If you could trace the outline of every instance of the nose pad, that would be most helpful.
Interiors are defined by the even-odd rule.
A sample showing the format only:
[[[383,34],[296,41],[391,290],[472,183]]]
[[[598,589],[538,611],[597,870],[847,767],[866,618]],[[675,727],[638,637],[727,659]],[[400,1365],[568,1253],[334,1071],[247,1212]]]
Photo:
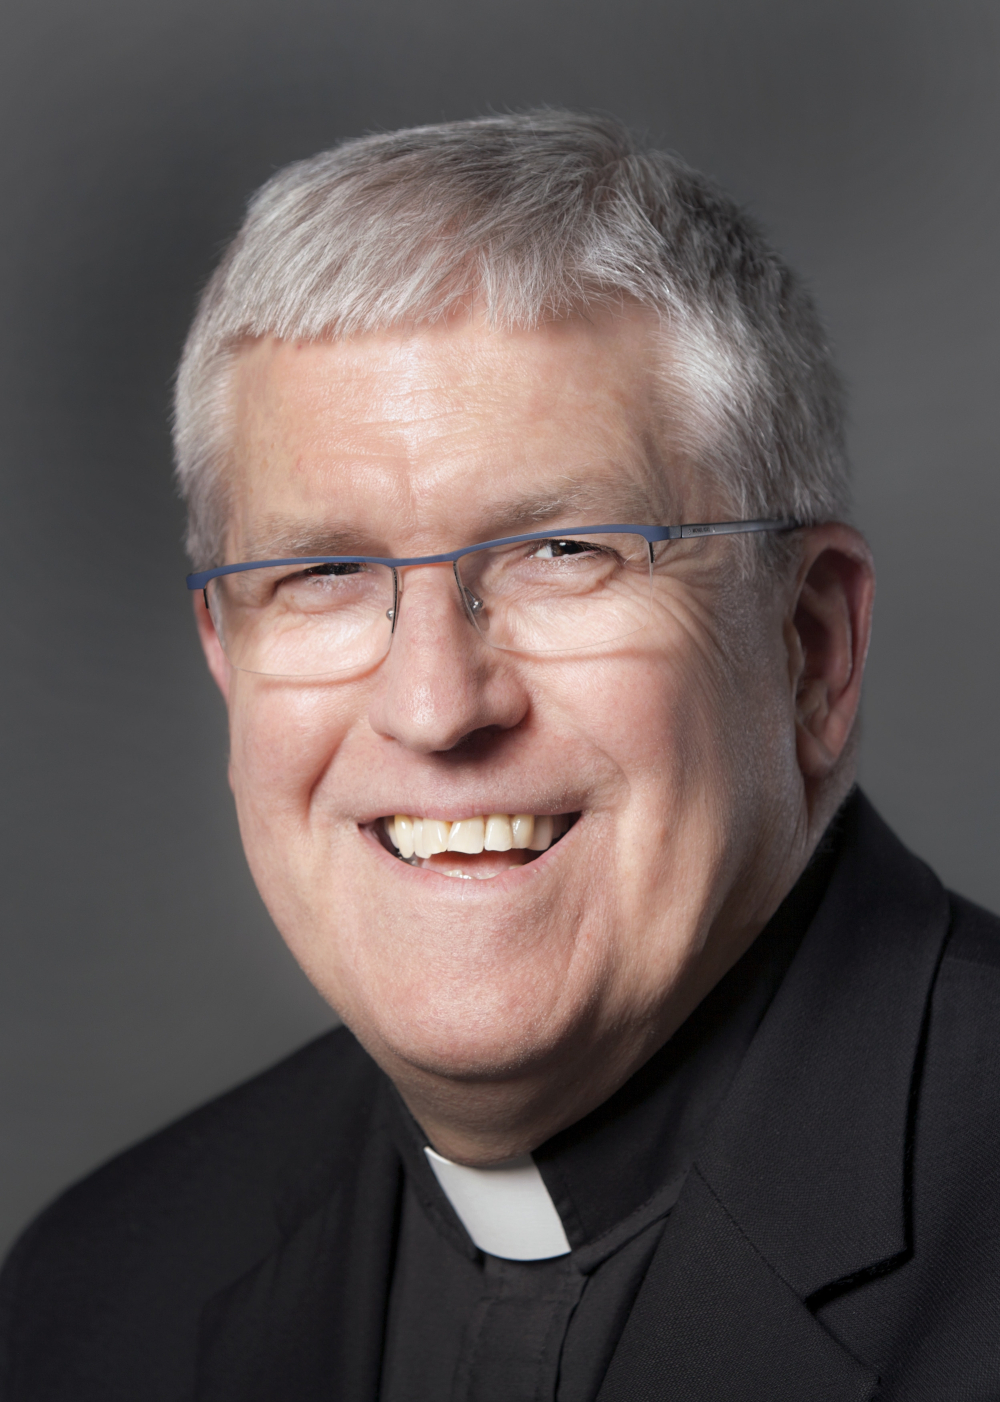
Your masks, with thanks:
[[[464,585],[459,575],[457,561],[453,565],[453,571],[460,596],[469,620],[479,633],[484,633],[489,625],[488,615],[485,610],[485,602],[470,589]]]
[[[392,566],[393,593],[392,602],[392,606],[386,610],[386,617],[391,625],[391,631],[390,640],[395,631],[397,612],[398,614],[399,576],[398,569]]]

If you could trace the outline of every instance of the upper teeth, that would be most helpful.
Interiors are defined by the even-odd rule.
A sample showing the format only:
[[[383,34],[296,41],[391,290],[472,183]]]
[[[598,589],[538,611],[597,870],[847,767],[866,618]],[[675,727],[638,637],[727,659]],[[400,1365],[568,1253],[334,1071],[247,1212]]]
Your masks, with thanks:
[[[561,830],[560,820],[549,815],[509,814],[493,814],[466,818],[452,822],[430,818],[417,818],[398,814],[386,820],[385,825],[389,837],[403,858],[425,858],[442,852],[458,852],[466,854],[517,849],[546,850]]]

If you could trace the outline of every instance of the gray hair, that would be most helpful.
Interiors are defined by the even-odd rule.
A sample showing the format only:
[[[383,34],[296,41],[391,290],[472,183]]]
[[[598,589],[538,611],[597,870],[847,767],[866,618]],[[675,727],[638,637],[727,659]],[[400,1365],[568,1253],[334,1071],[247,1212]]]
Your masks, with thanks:
[[[365,136],[279,170],[252,198],[244,224],[202,294],[177,375],[174,435],[178,480],[189,510],[188,549],[196,569],[220,562],[228,511],[231,369],[242,345],[255,338],[330,339],[442,319],[475,303],[496,328],[524,327],[589,309],[636,303],[657,313],[665,336],[663,379],[684,404],[684,432],[701,468],[713,476],[730,510],[743,517],[781,516],[806,523],[846,515],[849,501],[841,387],[814,304],[796,277],[735,202],[674,155],[644,150],[615,119],[547,109]]]

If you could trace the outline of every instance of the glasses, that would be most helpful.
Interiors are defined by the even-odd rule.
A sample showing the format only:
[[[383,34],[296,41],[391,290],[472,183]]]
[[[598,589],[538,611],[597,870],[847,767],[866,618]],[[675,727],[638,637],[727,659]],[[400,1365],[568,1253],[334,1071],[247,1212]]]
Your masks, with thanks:
[[[748,520],[671,526],[605,525],[554,532],[550,530],[492,540],[450,553],[410,558],[319,556],[229,564],[187,576],[189,590],[202,590],[226,659],[238,670],[282,678],[341,678],[361,674],[379,663],[388,651],[400,613],[399,570],[410,566],[451,565],[466,619],[489,646],[526,654],[576,653],[612,644],[643,629],[651,613],[656,546],[680,539],[796,529],[797,522],[785,520]]]

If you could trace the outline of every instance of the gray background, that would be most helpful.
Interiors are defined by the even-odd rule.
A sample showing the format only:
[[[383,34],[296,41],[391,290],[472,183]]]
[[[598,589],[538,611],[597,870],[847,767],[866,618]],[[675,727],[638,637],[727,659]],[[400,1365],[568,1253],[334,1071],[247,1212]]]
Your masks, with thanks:
[[[202,671],[189,616],[165,424],[170,377],[194,297],[251,192],[276,166],[354,133],[547,101],[612,110],[720,179],[755,210],[816,289],[852,386],[858,517],[873,541],[882,573],[865,717],[864,781],[889,820],[961,892],[1000,907],[997,613],[997,136],[1000,9],[990,0],[327,0],[7,0],[1,37],[3,326],[0,422],[3,656],[0,1242],[66,1182],[125,1144],[302,1042],[331,1021],[275,936],[244,868],[226,786],[223,711]]]

